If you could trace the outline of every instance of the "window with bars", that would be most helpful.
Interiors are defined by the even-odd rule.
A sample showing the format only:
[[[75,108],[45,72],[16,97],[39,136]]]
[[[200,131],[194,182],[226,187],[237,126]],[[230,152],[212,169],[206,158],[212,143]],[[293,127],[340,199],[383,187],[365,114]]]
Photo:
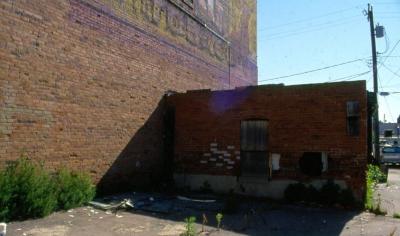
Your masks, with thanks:
[[[246,120],[241,122],[241,174],[245,176],[267,176],[269,172],[268,171],[268,165],[267,140],[267,120]]]
[[[360,132],[360,109],[359,102],[357,101],[348,101],[347,104],[347,131],[348,135],[353,136],[358,136]]]

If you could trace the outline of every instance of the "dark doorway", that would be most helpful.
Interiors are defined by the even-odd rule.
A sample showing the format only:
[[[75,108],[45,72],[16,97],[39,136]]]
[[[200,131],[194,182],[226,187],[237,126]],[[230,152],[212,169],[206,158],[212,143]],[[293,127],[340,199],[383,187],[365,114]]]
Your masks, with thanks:
[[[241,122],[241,176],[267,176],[269,172],[268,169],[268,163],[267,140],[267,120],[246,120]]]

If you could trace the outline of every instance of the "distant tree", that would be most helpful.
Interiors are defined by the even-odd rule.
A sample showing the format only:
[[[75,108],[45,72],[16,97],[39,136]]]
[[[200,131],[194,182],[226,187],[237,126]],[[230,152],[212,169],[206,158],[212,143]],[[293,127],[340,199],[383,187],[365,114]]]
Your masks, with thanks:
[[[397,119],[397,123],[400,124],[400,114],[399,117]]]

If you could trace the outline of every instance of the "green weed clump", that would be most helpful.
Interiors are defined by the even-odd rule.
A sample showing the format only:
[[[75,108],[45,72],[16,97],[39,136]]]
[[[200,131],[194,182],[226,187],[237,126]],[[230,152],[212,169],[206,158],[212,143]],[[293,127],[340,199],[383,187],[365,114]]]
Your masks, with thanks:
[[[95,194],[95,189],[93,186],[89,175],[83,173],[79,173],[71,171],[64,169],[58,172],[55,178],[58,188],[57,192],[58,194],[58,208],[61,209],[66,210],[80,206],[90,201],[94,198]]]
[[[380,209],[377,210],[377,207],[375,207],[374,198],[374,189],[376,184],[379,183],[385,183],[387,180],[387,175],[383,173],[379,167],[380,166],[369,164],[368,167],[366,174],[366,192],[364,202],[364,208],[373,212],[378,212],[379,214]]]
[[[191,217],[185,218],[185,229],[186,229],[184,233],[180,235],[185,236],[194,236],[196,235],[196,231],[195,226],[196,217],[192,216]]]
[[[55,174],[52,174],[44,169],[43,165],[32,161],[25,157],[21,157],[20,159],[7,165],[5,169],[0,172],[0,221],[22,220],[32,218],[44,217],[56,210],[63,210],[78,206],[91,200],[94,196],[95,188],[91,183],[89,177],[83,174],[78,174],[65,170],[60,171]]]
[[[367,179],[369,179],[373,181],[375,183],[386,183],[387,179],[387,175],[381,171],[380,167],[376,165],[369,164],[368,166],[367,173]]]
[[[222,219],[223,218],[223,214],[221,213],[217,213],[216,218],[217,223],[217,227],[218,231],[220,230]]]
[[[42,217],[50,214],[57,207],[57,198],[55,189],[55,185],[49,173],[44,169],[42,165],[32,163],[27,158],[22,158],[17,161],[8,165],[5,170],[0,173],[0,209],[2,209],[0,215],[0,221],[19,220],[30,218]]]

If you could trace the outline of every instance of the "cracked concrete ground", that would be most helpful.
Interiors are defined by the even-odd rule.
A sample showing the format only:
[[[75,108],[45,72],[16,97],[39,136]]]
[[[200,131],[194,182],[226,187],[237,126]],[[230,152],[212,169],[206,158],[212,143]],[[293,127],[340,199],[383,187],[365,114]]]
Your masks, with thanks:
[[[114,214],[87,207],[76,208],[67,212],[58,212],[42,219],[8,223],[7,236],[17,235],[28,236],[74,236],[78,235],[87,236],[96,235],[100,236],[104,235],[169,236],[179,235],[185,231],[184,218],[192,215],[197,217],[196,229],[199,233],[202,228],[201,224],[202,214],[206,215],[208,222],[201,235],[285,235],[350,235],[387,235],[400,236],[400,220],[392,217],[394,212],[400,213],[400,184],[396,181],[400,176],[400,171],[389,171],[389,183],[377,185],[377,195],[381,200],[381,207],[389,213],[385,216],[379,216],[366,212],[347,211],[339,209],[319,208],[312,208],[303,206],[287,205],[279,205],[258,201],[242,202],[239,212],[235,214],[225,215],[222,221],[222,228],[219,232],[216,227],[215,211],[206,212],[199,210],[178,211],[167,214],[140,212],[142,211],[121,212]]]
[[[394,213],[400,214],[400,168],[389,168],[388,173],[388,178],[387,183],[383,184],[378,184],[376,188],[375,197],[375,201],[380,202],[382,210],[386,211],[388,216],[393,216]]]
[[[209,223],[202,235],[320,235],[393,235],[400,235],[400,219],[395,219],[391,217],[377,216],[364,212],[359,213],[335,209],[310,208],[295,206],[282,206],[274,209],[258,210],[245,216],[241,214],[225,215],[222,224],[222,231],[217,231],[213,212],[206,213]],[[185,231],[183,220],[186,216],[173,214],[165,215],[136,212],[121,212],[116,215],[95,210],[89,207],[81,207],[68,212],[59,212],[42,219],[9,223],[7,235],[54,236],[80,235],[84,236],[95,235],[106,235],[169,236],[178,235]],[[196,226],[197,232],[202,229],[199,220]],[[199,212],[195,215],[200,220],[203,213]]]

